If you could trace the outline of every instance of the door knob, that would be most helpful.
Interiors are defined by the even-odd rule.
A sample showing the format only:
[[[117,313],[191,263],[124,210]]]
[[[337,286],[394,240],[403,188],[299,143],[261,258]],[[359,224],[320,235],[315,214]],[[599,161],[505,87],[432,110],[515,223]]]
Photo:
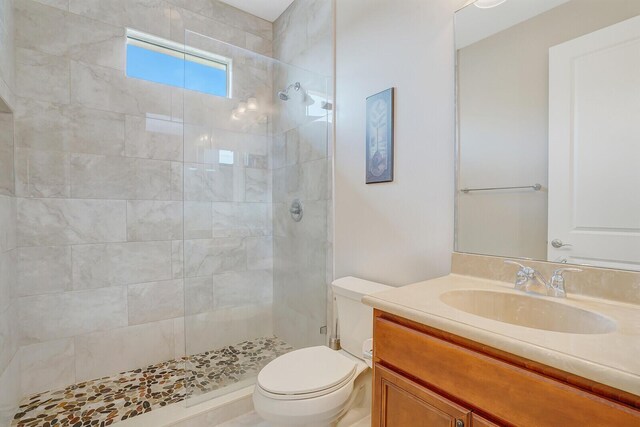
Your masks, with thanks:
[[[566,244],[564,243],[559,239],[554,239],[551,243],[552,246],[557,249],[559,248],[566,247],[570,247],[574,245],[570,244]]]

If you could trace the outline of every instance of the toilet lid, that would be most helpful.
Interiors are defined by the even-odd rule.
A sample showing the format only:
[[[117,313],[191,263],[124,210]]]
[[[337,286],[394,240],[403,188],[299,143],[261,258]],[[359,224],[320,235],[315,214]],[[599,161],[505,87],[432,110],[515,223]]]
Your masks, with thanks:
[[[294,395],[314,393],[323,390],[329,389],[343,382],[355,373],[357,363],[336,351],[332,350],[325,346],[318,346],[293,351],[277,358],[265,366],[260,372],[257,380],[260,387],[270,393],[286,395]]]

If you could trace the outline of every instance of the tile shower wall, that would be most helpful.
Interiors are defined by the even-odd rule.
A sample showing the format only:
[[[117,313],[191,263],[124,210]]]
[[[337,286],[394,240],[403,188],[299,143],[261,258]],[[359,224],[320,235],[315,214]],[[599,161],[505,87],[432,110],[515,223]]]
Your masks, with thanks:
[[[11,113],[0,113],[0,179],[0,426],[7,426],[20,397],[20,361],[16,298],[12,295],[16,280],[16,200],[14,196],[13,173],[12,165],[13,161],[13,118]]]
[[[14,31],[13,0],[0,0],[0,97],[11,107],[14,103],[15,66]],[[0,108],[0,111],[6,111],[6,108]]]
[[[0,0],[0,427],[8,426],[20,397],[20,358],[16,300],[12,294],[16,281],[16,206],[13,163],[14,159],[14,130],[12,110],[14,106],[14,48],[13,33],[14,25],[13,4],[12,0]]]
[[[125,27],[182,42],[187,28],[263,54],[271,54],[272,24],[213,0],[21,0],[15,4],[16,33],[15,179],[17,228],[15,259],[18,280],[15,293],[22,340],[21,387],[24,395],[170,359],[184,353],[184,306],[189,316],[200,316],[197,340],[205,346],[215,345],[210,321],[225,317],[225,328],[250,315],[246,306],[229,308],[253,286],[263,293],[252,293],[267,302],[253,317],[268,329],[271,324],[270,295],[270,210],[266,170],[238,165],[220,165],[212,140],[242,156],[266,156],[266,140],[242,141],[242,149],[235,145],[238,136],[223,127],[202,129],[190,123],[183,124],[183,117],[226,111],[229,101],[125,77]],[[239,81],[251,81],[253,75],[239,64],[235,69]]]
[[[327,337],[319,332],[321,327],[331,323],[331,304],[327,314],[328,283],[332,281],[331,175],[331,111],[324,111],[325,116],[317,116],[320,99],[315,99],[316,106],[314,110],[296,107],[296,98],[292,98],[288,103],[281,103],[274,125],[273,156],[274,236],[274,330],[277,336],[297,347],[324,344]],[[280,70],[275,76],[276,85],[283,88],[298,80],[309,93],[331,94],[332,84],[328,77],[333,74],[332,33],[333,23],[332,2],[325,0],[296,0],[274,23],[274,58],[318,74],[324,78],[310,80],[298,70],[291,68]],[[293,199],[299,199],[303,204],[304,216],[301,222],[293,222],[288,211]]]

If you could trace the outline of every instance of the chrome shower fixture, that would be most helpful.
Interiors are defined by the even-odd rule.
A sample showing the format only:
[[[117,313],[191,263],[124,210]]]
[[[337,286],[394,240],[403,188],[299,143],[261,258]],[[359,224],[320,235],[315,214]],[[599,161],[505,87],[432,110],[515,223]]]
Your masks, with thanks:
[[[293,84],[291,84],[283,91],[278,92],[278,97],[283,101],[287,101],[290,99],[289,92],[292,87],[296,92],[301,90],[301,84],[300,82],[296,82]]]

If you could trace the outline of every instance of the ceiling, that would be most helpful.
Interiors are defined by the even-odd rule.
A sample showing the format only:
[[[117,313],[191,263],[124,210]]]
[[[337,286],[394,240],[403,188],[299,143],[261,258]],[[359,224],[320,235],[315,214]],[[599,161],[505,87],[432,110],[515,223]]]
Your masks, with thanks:
[[[275,21],[289,6],[295,0],[220,0],[223,2],[244,11],[271,22]]]
[[[456,47],[460,49],[504,30],[517,24],[523,22],[560,5],[568,2],[570,0],[507,0],[506,2],[496,7],[488,9],[483,9],[470,5],[467,6],[456,13],[455,21],[456,27]]]

